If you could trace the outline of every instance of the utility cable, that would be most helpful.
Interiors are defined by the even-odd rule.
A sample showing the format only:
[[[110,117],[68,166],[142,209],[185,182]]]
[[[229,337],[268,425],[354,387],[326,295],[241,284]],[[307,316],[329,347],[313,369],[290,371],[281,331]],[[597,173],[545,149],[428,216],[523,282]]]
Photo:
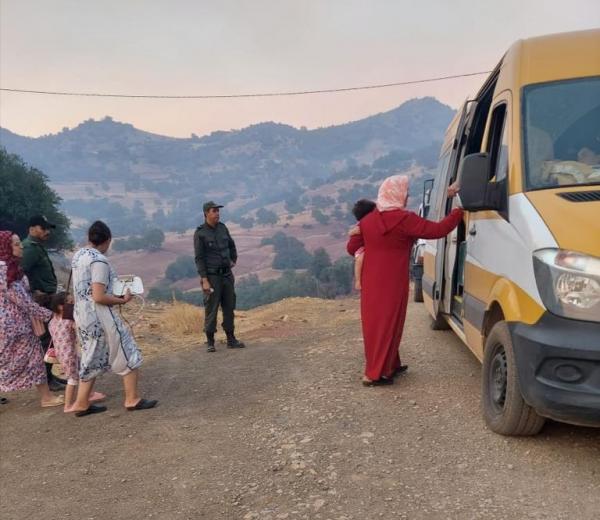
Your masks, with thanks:
[[[275,97],[295,96],[321,94],[341,93],[345,92],[370,90],[442,81],[488,74],[492,71],[483,71],[470,73],[396,82],[391,83],[349,87],[313,90],[271,92],[255,93],[229,94],[201,95],[156,95],[134,94],[124,94],[97,92],[74,92],[8,88],[0,87],[0,91],[15,93],[60,96],[87,97],[119,98],[142,99],[225,99],[248,98]]]

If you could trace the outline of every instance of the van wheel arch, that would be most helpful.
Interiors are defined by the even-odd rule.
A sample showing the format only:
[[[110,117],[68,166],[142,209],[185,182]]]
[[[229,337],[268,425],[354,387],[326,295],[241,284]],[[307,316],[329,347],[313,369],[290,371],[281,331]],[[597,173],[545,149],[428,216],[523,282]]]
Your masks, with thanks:
[[[497,301],[494,301],[490,307],[485,313],[484,317],[482,330],[482,334],[484,338],[484,344],[491,331],[495,324],[506,319],[500,305]]]

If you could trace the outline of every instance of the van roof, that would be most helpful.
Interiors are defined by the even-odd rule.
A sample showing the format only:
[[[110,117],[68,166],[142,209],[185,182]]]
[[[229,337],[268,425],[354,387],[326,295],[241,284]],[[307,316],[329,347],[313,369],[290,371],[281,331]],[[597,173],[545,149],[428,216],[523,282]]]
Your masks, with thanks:
[[[524,85],[575,78],[595,76],[600,75],[600,29],[555,34],[531,38],[517,41],[510,48],[502,60],[501,65],[501,76],[508,72],[512,89],[517,92]]]
[[[487,88],[490,82],[497,79],[495,91],[511,90],[517,94],[524,85],[600,75],[600,29],[554,34],[519,40],[512,45],[482,85],[474,99],[478,99]],[[465,101],[456,112],[452,121],[446,131],[441,153],[447,150],[453,143],[462,112],[467,101]]]

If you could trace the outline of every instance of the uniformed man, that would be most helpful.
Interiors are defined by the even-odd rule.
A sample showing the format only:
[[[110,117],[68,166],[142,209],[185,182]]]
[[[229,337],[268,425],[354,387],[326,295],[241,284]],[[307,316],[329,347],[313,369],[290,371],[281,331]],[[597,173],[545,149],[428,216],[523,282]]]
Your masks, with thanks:
[[[57,279],[53,265],[46,250],[44,243],[48,240],[50,233],[56,226],[52,224],[42,215],[35,215],[29,221],[29,229],[27,238],[22,243],[23,248],[22,267],[27,276],[33,297],[37,303],[49,308],[50,298],[57,290]],[[46,367],[49,387],[54,391],[59,391],[65,387],[51,374],[51,364],[46,363]],[[47,350],[50,344],[50,337],[46,327],[46,332],[41,338],[43,350]]]
[[[43,301],[43,295],[46,295],[48,300],[50,296],[56,293],[57,287],[57,278],[51,261],[49,257],[44,244],[48,239],[50,235],[50,230],[55,228],[55,225],[48,222],[44,216],[40,215],[36,215],[29,220],[29,232],[27,238],[22,242],[23,250],[22,266],[24,271],[28,278],[30,289],[35,296],[40,296],[36,299]]]
[[[227,348],[245,348],[244,343],[236,339],[234,332],[234,313],[236,298],[234,286],[234,277],[231,270],[237,262],[237,252],[235,244],[226,226],[220,222],[220,210],[223,206],[210,201],[203,205],[205,223],[197,228],[194,235],[195,263],[201,279],[201,283],[204,294],[205,316],[204,331],[207,337],[207,352],[215,352],[215,334],[217,326],[217,315],[219,306],[221,306],[223,317],[222,327],[227,335]]]

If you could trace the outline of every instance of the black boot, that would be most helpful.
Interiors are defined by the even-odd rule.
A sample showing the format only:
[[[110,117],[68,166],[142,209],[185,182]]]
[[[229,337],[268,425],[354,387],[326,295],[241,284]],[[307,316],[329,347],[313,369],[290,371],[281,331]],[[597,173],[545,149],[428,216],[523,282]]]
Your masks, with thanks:
[[[229,333],[225,333],[227,334],[227,348],[245,348],[245,344],[237,339],[235,336],[233,332]]]
[[[207,331],[206,335],[207,339],[206,345],[207,343],[207,352],[214,352],[216,351],[215,346],[215,340],[214,333],[208,333]]]

